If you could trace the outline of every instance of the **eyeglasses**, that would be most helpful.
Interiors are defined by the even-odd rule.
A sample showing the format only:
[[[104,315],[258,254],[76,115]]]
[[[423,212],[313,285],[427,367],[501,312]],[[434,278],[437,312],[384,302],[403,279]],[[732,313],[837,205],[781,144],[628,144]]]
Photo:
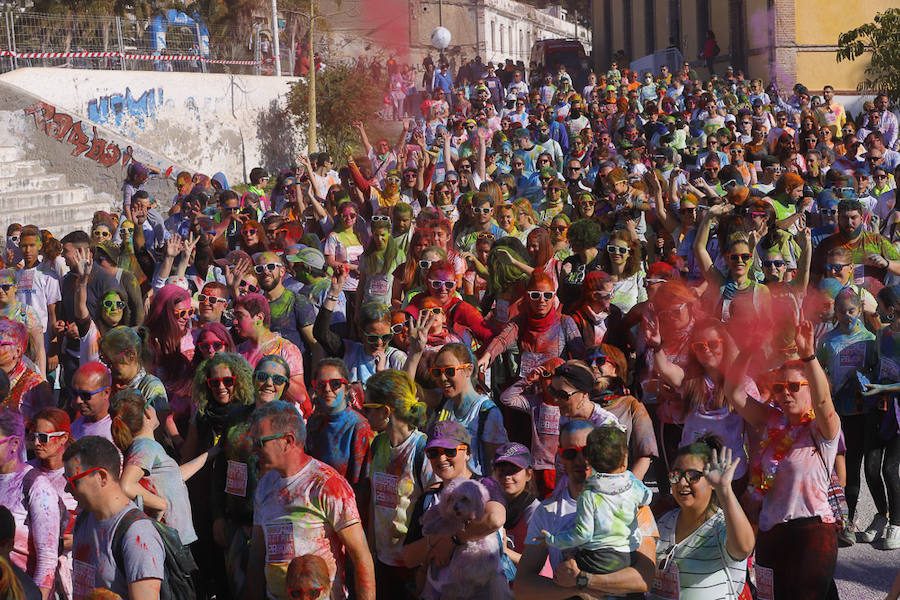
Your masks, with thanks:
[[[438,290],[442,289],[451,290],[456,286],[456,281],[436,280],[429,280],[429,284],[432,289]]]
[[[576,394],[580,393],[580,391],[576,390],[569,392],[553,387],[549,387],[548,391],[551,395],[559,400],[567,401]]]
[[[552,226],[549,228],[552,232],[557,233],[562,233],[566,232],[568,227],[564,225],[555,225],[557,226]]]
[[[177,309],[173,310],[174,316],[178,319],[184,319],[185,317],[189,318],[193,317],[195,312],[193,307],[187,309]]]
[[[273,272],[281,265],[278,263],[264,263],[266,264],[255,265],[254,268],[255,273],[260,274],[267,272]]]
[[[624,256],[629,253],[630,249],[629,248],[615,245],[608,245],[606,249],[609,254],[620,255]]]
[[[66,434],[68,432],[60,431],[56,431],[47,433],[39,432],[33,432],[32,437],[34,443],[38,444],[45,445],[49,443],[50,439],[60,437]]]
[[[256,293],[259,291],[259,287],[242,280],[239,284],[239,287],[246,290],[251,293]]]
[[[724,338],[718,338],[713,340],[692,342],[691,347],[695,353],[699,353],[718,352],[723,346]]]
[[[271,381],[276,387],[284,385],[290,380],[284,375],[262,371],[257,371],[254,375],[256,382],[260,384],[264,384],[268,381]]]
[[[399,177],[391,176],[390,177],[386,177],[386,181],[389,182],[397,184],[400,183],[401,179]]]
[[[390,222],[390,217],[386,215],[375,215],[371,218],[373,223],[378,222]]]
[[[773,260],[762,260],[764,268],[781,268],[786,265],[786,261],[777,259]]]
[[[585,446],[572,446],[568,447],[559,447],[559,453],[562,459],[569,461],[573,460],[579,455],[577,454],[583,453]]]
[[[840,271],[851,265],[848,264],[826,264],[824,268],[825,270],[830,272],[833,271]]]
[[[319,394],[323,394],[329,390],[335,392],[343,386],[348,384],[349,382],[343,378],[312,380],[313,389]]]
[[[487,215],[491,214],[492,210],[490,207],[474,207],[471,209],[474,215],[475,214]]]
[[[460,450],[466,449],[468,447],[463,444],[451,449],[436,447],[428,448],[424,451],[428,459],[436,459],[442,456],[446,456],[448,458],[455,458]]]
[[[668,479],[671,485],[677,485],[684,477],[689,484],[698,483],[704,476],[704,472],[694,469],[690,469],[682,470],[674,469],[668,473]]]
[[[103,469],[103,467],[93,467],[86,470],[71,477],[65,477],[71,486],[74,486],[75,482],[95,472]]]
[[[128,236],[132,234],[134,230],[133,228],[120,228],[120,233],[126,236]]]
[[[226,377],[212,378],[207,378],[206,380],[207,384],[210,389],[216,389],[224,385],[224,387],[229,388],[233,387],[235,382],[235,376],[224,376]]]
[[[443,314],[443,308],[441,307],[433,307],[429,308],[423,308],[419,311],[422,313],[427,314],[429,313],[437,315]]]
[[[373,345],[378,343],[387,344],[391,341],[393,337],[392,333],[377,335],[379,334],[365,334],[365,338],[368,343]]]
[[[454,366],[447,366],[443,367],[435,366],[430,368],[429,371],[433,378],[437,379],[443,376],[450,378],[454,377],[456,375],[457,369],[462,369],[466,367],[471,367],[472,363],[464,363]]]
[[[551,301],[556,294],[552,291],[529,290],[527,293],[530,299],[534,301],[538,301],[542,298],[547,301]]]
[[[219,352],[225,347],[225,343],[221,341],[217,341],[215,342],[201,342],[197,343],[197,347],[207,353],[210,353],[214,351]]]
[[[391,326],[391,332],[396,335],[405,333],[408,329],[406,325],[402,323],[398,323]]]
[[[111,237],[111,233],[109,231],[103,230],[96,230],[92,232],[93,237],[101,238],[105,239]]]
[[[104,300],[102,304],[104,308],[108,311],[115,310],[122,310],[125,306],[125,302],[120,300]],[[8,291],[5,288],[4,291]]]
[[[589,366],[596,366],[599,370],[607,363],[614,365],[607,355],[603,354],[598,354],[587,358],[586,361]]]
[[[477,240],[493,240],[495,239],[495,235],[493,233],[489,232],[480,232],[477,236]]]
[[[16,287],[16,284],[6,283],[4,284],[0,284],[0,289],[2,289],[4,293],[5,292],[9,292],[12,288]]]
[[[78,390],[73,388],[69,388],[70,395],[74,398],[80,398],[84,402],[88,402],[92,396],[105,390],[110,387],[107,385],[92,391],[82,390]]]
[[[771,387],[773,394],[780,394],[785,392],[796,393],[804,386],[808,386],[809,382],[805,380],[801,381],[781,382],[775,382],[771,384]]]
[[[228,300],[224,298],[220,298],[212,295],[198,294],[198,301],[201,303],[205,303],[214,304],[218,303],[227,304]]]
[[[288,435],[293,435],[285,431],[285,433],[271,434],[272,435],[263,436],[254,440],[253,444],[257,449],[261,450],[266,442],[276,439],[282,438]]]
[[[740,262],[745,263],[749,262],[753,255],[749,253],[734,253],[728,255],[728,259],[732,262]]]
[[[821,209],[820,211],[823,216],[837,216],[838,212],[838,209],[834,208],[836,209]]]

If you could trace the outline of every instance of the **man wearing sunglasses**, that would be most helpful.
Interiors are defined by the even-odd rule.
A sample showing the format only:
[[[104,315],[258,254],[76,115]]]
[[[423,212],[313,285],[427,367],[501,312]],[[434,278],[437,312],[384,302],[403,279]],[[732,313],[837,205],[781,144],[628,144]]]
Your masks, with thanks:
[[[477,241],[482,234],[491,234],[495,240],[506,236],[505,232],[494,222],[493,217],[494,210],[491,197],[487,194],[482,192],[477,192],[472,199],[472,205],[473,221],[471,225],[456,235],[456,247],[459,252],[474,253]]]
[[[207,323],[214,322],[222,322],[223,315],[228,305],[228,288],[224,285],[218,282],[209,282],[204,285],[198,296],[198,325],[201,326]]]
[[[613,594],[617,597],[632,592],[639,592],[651,588],[656,569],[656,543],[659,535],[649,507],[641,507],[637,515],[637,525],[644,536],[633,565],[612,573],[601,575],[582,572],[573,559],[565,559],[561,550],[549,547],[543,543],[542,531],[554,533],[570,530],[575,525],[577,502],[592,471],[584,455],[588,435],[595,427],[590,421],[574,420],[561,426],[559,441],[559,455],[564,482],[559,484],[555,492],[535,510],[528,527],[525,549],[518,564],[514,587],[518,598],[565,598],[585,593],[580,597],[602,598]],[[548,560],[553,571],[553,579],[540,574]]]
[[[166,577],[165,566],[166,552],[160,535],[147,517],[140,518],[132,522],[122,534],[122,554],[111,548],[110,540],[114,537],[121,522],[129,512],[138,508],[125,494],[120,485],[120,454],[113,442],[98,436],[87,436],[75,442],[67,448],[63,456],[65,477],[68,481],[67,489],[78,502],[83,513],[74,531],[73,548],[74,562],[73,579],[90,589],[97,587],[106,588],[124,598],[159,599],[162,580]]]
[[[888,272],[895,275],[900,274],[900,253],[887,238],[876,232],[868,232],[864,230],[864,209],[861,203],[855,200],[843,199],[838,203],[838,232],[824,239],[815,249],[812,259],[812,274],[818,278],[825,276],[824,267],[831,248],[844,247],[850,251],[850,263],[864,266],[864,276],[871,276],[883,281]]]
[[[293,343],[303,352],[307,350],[313,351],[318,347],[312,332],[316,314],[316,310],[308,299],[285,288],[283,284],[285,269],[283,262],[275,253],[266,251],[253,255],[254,271],[262,291],[269,303],[271,314],[271,324],[270,329]]]
[[[77,440],[87,436],[99,436],[112,441],[111,430],[112,421],[109,412],[109,404],[112,391],[112,383],[110,371],[106,366],[99,362],[89,362],[80,366],[73,376],[69,392],[72,406],[79,415],[71,424],[71,431],[73,439]]]
[[[285,577],[290,562],[294,557],[312,553],[321,556],[332,570],[332,599],[344,600],[345,577],[351,570],[345,570],[345,555],[352,562],[355,594],[361,600],[375,600],[374,564],[361,523],[353,490],[344,478],[328,465],[313,458],[305,452],[306,429],[301,417],[294,407],[284,401],[274,401],[257,409],[252,419],[251,434],[259,460],[259,469],[266,473],[260,478],[255,495],[253,532],[250,544],[247,589],[256,598],[261,598],[260,590],[266,589],[270,598],[284,598]]]

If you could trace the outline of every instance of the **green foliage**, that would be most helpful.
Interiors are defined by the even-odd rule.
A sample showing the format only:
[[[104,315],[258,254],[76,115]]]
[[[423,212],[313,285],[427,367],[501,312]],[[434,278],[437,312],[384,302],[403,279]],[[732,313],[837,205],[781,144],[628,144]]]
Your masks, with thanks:
[[[366,73],[350,66],[330,63],[323,72],[316,74],[316,85],[317,139],[321,150],[325,150],[337,157],[346,156],[356,141],[358,134],[352,123],[358,121],[368,124],[375,120],[377,111],[383,106],[383,97],[378,87],[373,85]],[[288,110],[296,116],[301,129],[308,127],[309,115],[308,107],[309,91],[308,82],[303,79],[293,84],[288,95]]]
[[[866,79],[858,85],[858,91],[885,93],[893,103],[900,102],[900,9],[893,8],[875,15],[874,21],[839,35],[838,41],[837,62],[848,60],[852,61],[867,55],[871,63],[865,69]]]

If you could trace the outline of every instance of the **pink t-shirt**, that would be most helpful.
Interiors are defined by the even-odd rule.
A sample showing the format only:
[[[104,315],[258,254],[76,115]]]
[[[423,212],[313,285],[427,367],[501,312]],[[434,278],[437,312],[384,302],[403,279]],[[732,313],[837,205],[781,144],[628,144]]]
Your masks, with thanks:
[[[779,464],[773,486],[764,498],[759,520],[759,529],[766,532],[778,524],[792,520],[819,516],[823,522],[833,523],[835,519],[827,497],[831,474],[837,452],[839,435],[831,440],[822,440],[820,434],[816,431],[814,422],[810,422],[802,431],[788,453]]]

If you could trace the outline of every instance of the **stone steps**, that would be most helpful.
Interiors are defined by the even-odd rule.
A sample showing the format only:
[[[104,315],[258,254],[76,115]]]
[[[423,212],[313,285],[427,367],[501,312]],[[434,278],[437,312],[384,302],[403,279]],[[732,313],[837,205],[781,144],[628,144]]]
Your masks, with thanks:
[[[35,174],[25,177],[0,177],[0,195],[11,193],[22,193],[35,192],[45,190],[55,190],[69,187],[65,175],[59,174]]]

